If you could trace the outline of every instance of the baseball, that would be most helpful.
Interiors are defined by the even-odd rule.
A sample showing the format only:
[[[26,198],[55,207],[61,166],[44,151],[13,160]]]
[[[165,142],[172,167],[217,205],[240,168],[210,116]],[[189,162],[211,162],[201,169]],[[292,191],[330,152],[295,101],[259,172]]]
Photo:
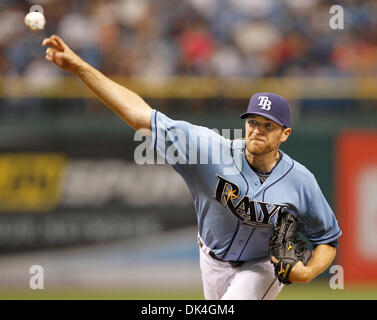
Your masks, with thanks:
[[[29,12],[25,17],[24,21],[26,26],[32,30],[35,31],[39,30],[44,29],[45,24],[46,22],[45,18],[43,14],[39,12]]]

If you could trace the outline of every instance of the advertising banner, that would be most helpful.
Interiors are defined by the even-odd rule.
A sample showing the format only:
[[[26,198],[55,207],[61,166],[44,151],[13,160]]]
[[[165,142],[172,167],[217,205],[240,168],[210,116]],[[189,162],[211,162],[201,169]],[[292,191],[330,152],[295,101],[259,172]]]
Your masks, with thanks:
[[[340,217],[340,222],[343,234],[340,239],[339,254],[339,262],[344,269],[345,280],[349,282],[364,282],[377,281],[377,132],[364,131],[358,132],[346,132],[339,138],[337,146],[337,195],[336,208],[337,212]]]
[[[194,224],[196,218],[190,194],[182,178],[169,165],[138,165],[122,158],[72,158],[61,153],[35,153],[0,153],[0,252],[57,246],[64,246],[130,238]]]

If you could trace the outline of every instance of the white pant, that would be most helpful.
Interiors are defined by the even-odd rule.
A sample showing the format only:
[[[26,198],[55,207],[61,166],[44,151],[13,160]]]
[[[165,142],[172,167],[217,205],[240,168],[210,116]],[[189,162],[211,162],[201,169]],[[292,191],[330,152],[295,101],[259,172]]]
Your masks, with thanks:
[[[200,265],[202,276],[204,295],[205,299],[210,300],[270,300],[275,299],[284,285],[278,281],[274,273],[274,269],[272,264],[268,259],[257,262],[244,262],[240,267],[236,268],[232,267],[228,262],[224,262],[213,259],[208,253],[209,248],[204,245],[200,248]]]

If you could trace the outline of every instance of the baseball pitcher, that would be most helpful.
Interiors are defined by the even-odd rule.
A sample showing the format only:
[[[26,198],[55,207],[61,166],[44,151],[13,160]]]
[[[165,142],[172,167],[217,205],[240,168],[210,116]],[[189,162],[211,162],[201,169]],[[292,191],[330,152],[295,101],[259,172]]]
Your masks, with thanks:
[[[337,240],[342,234],[333,212],[324,197],[313,174],[278,148],[287,140],[292,130],[290,126],[291,114],[290,106],[284,98],[272,93],[257,93],[251,97],[247,110],[241,117],[245,122],[245,137],[241,140],[229,140],[207,128],[194,125],[184,121],[177,121],[152,108],[138,95],[113,81],[84,61],[71,50],[60,37],[54,35],[43,40],[43,45],[48,45],[45,59],[76,75],[110,108],[135,130],[150,130],[152,137],[151,146],[182,176],[190,190],[197,215],[198,229],[198,242],[204,293],[205,299],[275,299],[284,285],[294,282],[307,283],[328,268],[336,254]],[[204,157],[207,161],[201,162]]]

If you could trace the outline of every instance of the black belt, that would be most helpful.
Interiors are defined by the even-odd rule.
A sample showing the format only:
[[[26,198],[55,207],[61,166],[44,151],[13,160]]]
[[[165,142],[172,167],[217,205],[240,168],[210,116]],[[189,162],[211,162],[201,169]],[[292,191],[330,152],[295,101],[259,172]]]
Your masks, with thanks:
[[[218,261],[225,262],[229,263],[232,267],[236,268],[242,265],[245,261],[226,261],[216,256],[216,255],[213,251],[209,250],[209,255],[214,259]],[[203,247],[204,243],[203,243],[200,238],[199,241],[198,241],[201,248]]]

